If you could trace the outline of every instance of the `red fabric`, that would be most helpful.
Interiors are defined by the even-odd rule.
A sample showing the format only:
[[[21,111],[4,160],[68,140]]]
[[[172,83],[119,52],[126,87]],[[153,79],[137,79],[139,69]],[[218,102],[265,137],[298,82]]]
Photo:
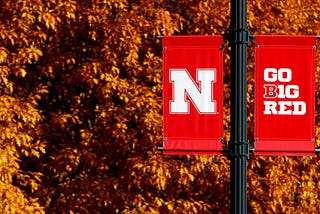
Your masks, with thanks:
[[[263,36],[257,35],[255,41],[257,46],[255,51],[256,55],[255,88],[255,155],[315,155],[315,121],[314,117],[315,111],[315,76],[316,36]]]
[[[166,36],[162,38],[163,50],[163,100],[164,130],[164,136],[163,147],[166,154],[220,154],[222,150],[222,145],[221,140],[223,136],[223,61],[221,47],[223,40],[221,36]],[[188,112],[177,113],[171,102],[177,102],[176,96],[174,91],[178,86],[178,82],[174,78],[175,73],[171,73],[173,69],[179,69],[184,72],[185,76],[190,78],[188,81],[194,83],[193,87],[198,89],[199,93],[204,93],[201,89],[203,82],[197,80],[200,75],[198,69],[214,73],[214,80],[211,85],[212,95],[208,102],[214,102],[214,112],[208,112],[211,110],[204,110],[201,112],[192,97],[186,89],[182,95],[188,104]],[[200,102],[199,106],[205,107]]]

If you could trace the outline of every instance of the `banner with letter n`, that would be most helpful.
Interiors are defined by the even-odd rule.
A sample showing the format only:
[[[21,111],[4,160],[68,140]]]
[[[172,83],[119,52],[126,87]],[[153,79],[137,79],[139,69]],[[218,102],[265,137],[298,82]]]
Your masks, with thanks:
[[[256,47],[255,51],[256,55],[255,88],[255,154],[260,155],[287,155],[296,156],[315,155],[315,76],[316,36],[267,36],[257,35],[255,38]]]
[[[163,52],[163,102],[164,130],[163,149],[166,154],[221,154],[223,147],[222,141],[223,133],[223,60],[221,46],[223,41],[222,36],[165,36],[162,38]]]

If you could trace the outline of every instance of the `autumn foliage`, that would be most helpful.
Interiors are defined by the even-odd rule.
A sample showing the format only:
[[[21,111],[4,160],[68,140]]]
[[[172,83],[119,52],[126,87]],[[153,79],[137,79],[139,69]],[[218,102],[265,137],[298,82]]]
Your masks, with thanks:
[[[223,0],[144,0],[140,1],[126,0],[0,0],[0,210],[5,213],[228,213],[230,208],[229,176],[229,159],[225,156],[165,156],[156,149],[162,145],[162,77],[161,40],[157,39],[157,35],[219,35],[227,33],[230,20],[230,2]],[[318,213],[320,201],[320,166],[319,155],[311,157],[261,157],[251,156],[248,165],[248,209],[250,213]],[[248,2],[248,25],[252,34],[264,34],[315,35],[320,34],[320,5],[318,0],[254,0]],[[230,64],[227,43],[224,47],[225,93],[225,140],[229,139]],[[250,45],[248,71],[249,141],[253,141],[253,90],[254,54]],[[320,50],[317,57],[316,106],[316,136],[320,135]],[[320,138],[316,141],[320,147]]]

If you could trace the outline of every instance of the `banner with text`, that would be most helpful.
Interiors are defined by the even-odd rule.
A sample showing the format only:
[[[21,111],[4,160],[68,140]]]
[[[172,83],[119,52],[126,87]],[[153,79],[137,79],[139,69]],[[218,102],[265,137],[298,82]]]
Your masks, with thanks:
[[[166,154],[220,154],[222,150],[223,124],[223,60],[221,46],[223,41],[222,36],[166,36],[162,38],[163,52],[163,101],[164,131],[163,148]]]
[[[315,109],[315,74],[316,36],[265,36],[257,35],[255,38],[256,45],[255,54],[256,52],[255,91],[255,155],[315,155],[315,121],[314,117]]]

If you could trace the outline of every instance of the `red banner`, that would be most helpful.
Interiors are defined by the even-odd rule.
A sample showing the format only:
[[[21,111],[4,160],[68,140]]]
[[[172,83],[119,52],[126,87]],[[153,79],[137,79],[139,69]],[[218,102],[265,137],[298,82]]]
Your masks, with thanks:
[[[255,93],[255,154],[260,155],[315,155],[315,89],[314,85],[315,81],[315,74],[316,36],[256,36],[256,51]]]
[[[164,126],[164,135],[163,148],[166,154],[218,154],[222,152],[223,122],[223,61],[221,47],[223,40],[221,36],[166,36],[162,38],[163,50],[163,104]]]

